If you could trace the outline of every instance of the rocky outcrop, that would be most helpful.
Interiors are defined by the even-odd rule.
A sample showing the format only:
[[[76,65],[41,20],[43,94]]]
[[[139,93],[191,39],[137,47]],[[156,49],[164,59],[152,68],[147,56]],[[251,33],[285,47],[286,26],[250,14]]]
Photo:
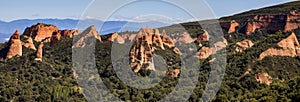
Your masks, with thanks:
[[[176,69],[172,71],[167,73],[167,76],[174,78],[178,77],[180,73],[180,70],[178,69]]]
[[[264,84],[269,85],[272,83],[272,77],[268,75],[270,74],[263,72],[261,73],[259,73],[255,75],[255,77],[256,81],[260,83],[260,84]]]
[[[72,38],[75,34],[75,33],[79,33],[81,31],[73,30],[59,30],[59,32],[58,32],[61,36],[68,37]]]
[[[129,37],[130,37],[129,34],[124,34],[122,36],[121,34],[121,38],[125,41],[123,42],[130,42]]]
[[[20,39],[20,35],[18,30],[16,30],[14,34],[10,37],[9,44],[9,49],[7,53],[6,58],[9,59],[16,56],[22,56],[22,43]]]
[[[77,42],[73,44],[72,48],[76,48],[80,47],[82,48],[88,45],[88,42],[85,40],[92,38],[92,37],[98,39],[96,40],[102,41],[101,38],[101,37],[94,26],[91,26],[88,28],[80,34],[76,36],[78,37],[74,39],[78,39],[75,41]]]
[[[214,46],[210,47],[204,47],[206,46],[201,47],[199,51],[196,53],[196,57],[198,57],[200,59],[205,59],[214,54],[218,51],[224,48],[226,48],[227,44],[228,43],[224,41],[226,40],[222,41],[221,41],[214,43]]]
[[[197,40],[201,42],[205,41],[209,41],[210,37],[210,36],[207,31],[204,31],[204,33],[199,35],[197,39]]]
[[[36,48],[34,44],[33,45],[33,41],[31,37],[24,36],[24,37],[26,40],[27,41],[23,42],[22,43],[23,46],[33,50],[36,50]]]
[[[254,44],[251,40],[246,39],[242,41],[236,43],[236,52],[242,52],[247,49],[252,47]]]
[[[221,27],[226,29],[227,31],[227,33],[232,33],[236,31],[236,27],[240,26],[239,25],[239,23],[234,20],[233,20],[229,22],[222,22],[220,23]]]
[[[118,43],[123,44],[125,43],[125,39],[124,41],[123,37],[121,37],[118,33],[114,33],[114,35],[113,33],[109,39],[108,38],[109,41]]]
[[[261,60],[267,56],[289,56],[291,57],[300,56],[300,46],[296,36],[295,33],[292,33],[290,36],[285,39],[282,40],[276,45],[280,48],[271,48],[267,50],[260,54],[259,59],[260,60]]]
[[[205,47],[205,46],[201,48],[197,53],[197,57],[200,59],[205,59],[212,55],[213,53],[213,49],[212,49],[208,47]]]
[[[156,32],[153,36],[153,43],[157,46],[163,49],[164,50],[165,50],[164,45],[164,41],[163,43],[161,34],[157,33]]]
[[[175,47],[175,45],[173,39],[166,34],[165,30],[163,30],[162,35],[161,33],[162,37],[161,35],[162,41],[164,44],[165,45],[171,48]]]
[[[290,11],[287,17],[286,24],[284,30],[285,31],[290,31],[296,29],[300,27],[300,12],[297,11],[297,10],[294,10]]]
[[[185,32],[183,34],[179,35],[179,36],[176,40],[176,42],[183,43],[188,43],[186,44],[194,42],[195,40],[190,36],[191,35]]]
[[[299,26],[300,28],[300,20],[299,22],[300,16],[298,11],[292,11],[287,14],[277,15],[262,15],[250,16],[244,28],[245,31],[243,32],[248,35],[249,35],[255,31],[256,29],[260,29],[268,31],[280,31],[278,30],[285,31],[290,31],[298,28]]]
[[[31,37],[36,41],[39,42],[46,38],[50,38],[52,36],[53,32],[58,32],[58,28],[57,27],[53,25],[48,25],[39,23],[36,25],[34,25],[30,27],[27,27],[24,32],[23,35]]]
[[[137,35],[138,34],[131,34],[128,38],[129,41],[132,42],[134,41]]]
[[[50,39],[50,45],[53,46],[57,43],[58,43],[61,37],[61,34],[57,32],[53,32],[53,33]]]
[[[179,49],[175,49],[172,39],[165,34],[164,35],[160,34],[158,30],[156,29],[151,29],[148,27],[147,27],[143,29],[140,29],[139,33],[135,35],[135,38],[133,38],[132,36],[131,40],[133,40],[135,39],[135,43],[133,47],[131,48],[129,56],[130,56],[131,60],[130,67],[133,68],[134,68],[134,72],[139,72],[140,69],[145,67],[146,70],[153,70],[155,69],[153,63],[153,61],[154,51],[157,50],[157,47],[161,48],[162,50],[166,50],[165,49],[164,45],[174,50],[175,53],[176,53],[175,51],[179,52],[181,51],[176,51]]]
[[[41,42],[38,47],[36,54],[36,56],[35,60],[38,61],[42,61],[43,53],[43,46],[44,46],[43,42]]]
[[[34,41],[41,42],[50,42],[52,46],[53,45],[56,44],[60,39],[62,37],[67,37],[71,38],[75,35],[79,34],[82,31],[78,30],[59,30],[56,26],[52,25],[50,25],[38,23],[38,24],[26,28],[23,34],[25,36],[31,37]]]

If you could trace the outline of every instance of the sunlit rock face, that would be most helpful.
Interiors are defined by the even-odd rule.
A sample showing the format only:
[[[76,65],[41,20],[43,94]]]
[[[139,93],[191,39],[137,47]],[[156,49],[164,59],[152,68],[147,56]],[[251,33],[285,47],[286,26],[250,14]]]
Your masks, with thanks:
[[[268,73],[262,72],[263,73],[259,73],[255,75],[255,77],[256,81],[260,83],[260,84],[264,84],[269,85],[272,83],[272,78]]]
[[[42,61],[43,53],[43,46],[44,46],[43,42],[39,44],[36,54],[36,56],[35,60],[38,61]]]
[[[27,27],[24,32],[23,35],[31,37],[36,41],[39,42],[47,38],[50,38],[52,36],[53,32],[58,32],[58,28],[57,27],[53,25],[48,25],[39,23],[36,25],[34,25],[30,27]]]
[[[34,44],[33,43],[33,39],[30,37],[25,36],[23,37],[27,40],[23,42],[22,43],[23,46],[33,50],[36,50],[36,48]]]
[[[225,28],[227,31],[227,33],[232,33],[236,31],[236,27],[240,26],[239,25],[239,23],[234,20],[233,20],[229,22],[222,22],[220,23],[221,27]]]
[[[242,41],[236,43],[236,52],[242,52],[247,49],[252,47],[254,44],[251,40],[246,39]]]
[[[97,40],[102,41],[101,37],[97,31],[95,27],[96,26],[90,26],[90,27],[86,29],[86,30],[81,33],[75,36],[78,36],[78,38],[74,43],[72,47],[73,48],[82,48],[88,45],[89,44],[85,41],[88,39],[92,37],[96,38]]]
[[[285,39],[281,40],[277,45],[280,47],[278,48],[270,48],[262,53],[260,54],[259,59],[260,60],[261,60],[266,57],[269,56],[289,56],[291,57],[300,56],[300,46],[296,36],[295,33],[292,33],[290,36]]]
[[[300,28],[300,24],[299,22],[300,16],[298,11],[293,10],[285,14],[277,15],[260,15],[250,16],[247,22],[246,21],[245,29],[244,33],[248,35],[249,35],[254,32],[255,32],[256,29],[260,29],[268,31],[280,31],[278,30],[285,31],[290,31],[298,28],[299,26]]]
[[[14,34],[10,37],[9,44],[9,49],[7,53],[6,58],[9,59],[16,56],[22,56],[22,41],[20,39],[20,35],[18,30],[16,30]]]
[[[176,48],[172,39],[164,33],[162,34],[157,30],[159,29],[152,29],[148,27],[144,28],[143,28],[137,33],[139,34],[134,34],[134,36],[129,36],[129,40],[134,40],[135,42],[133,46],[130,51],[130,53],[129,55],[131,59],[130,66],[132,68],[134,68],[134,72],[138,72],[142,69],[140,68],[146,68],[146,70],[155,70],[153,63],[153,61],[154,51],[158,49],[156,48],[159,48],[163,50],[167,49],[164,47],[167,47],[174,50],[173,51],[173,52],[178,54],[180,53],[179,49]]]

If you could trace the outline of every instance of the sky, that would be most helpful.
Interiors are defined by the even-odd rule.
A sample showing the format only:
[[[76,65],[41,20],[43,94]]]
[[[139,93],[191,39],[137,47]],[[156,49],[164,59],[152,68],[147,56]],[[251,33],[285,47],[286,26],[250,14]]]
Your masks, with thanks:
[[[182,4],[173,5],[159,0],[142,0],[138,2],[129,3],[121,0],[68,0],[7,0],[5,1],[1,1],[0,6],[0,14],[1,12],[0,20],[7,22],[20,19],[43,19],[47,18],[60,19],[88,19],[111,20],[144,21],[153,20],[171,22],[182,22],[186,21],[193,20],[193,18],[185,9],[185,7],[178,7]],[[190,5],[193,10],[199,10],[199,12],[203,12],[200,9],[204,8],[205,5],[210,8],[215,17],[207,16],[206,18],[204,15],[202,19],[220,18],[219,17],[227,16],[246,11],[283,3],[288,2],[295,1],[293,0],[230,0],[197,0],[208,3],[204,5],[199,4],[199,2],[195,2],[196,0],[190,0],[183,3],[186,5]],[[116,5],[124,5],[122,6],[116,7]],[[182,1],[184,0],[177,0]]]

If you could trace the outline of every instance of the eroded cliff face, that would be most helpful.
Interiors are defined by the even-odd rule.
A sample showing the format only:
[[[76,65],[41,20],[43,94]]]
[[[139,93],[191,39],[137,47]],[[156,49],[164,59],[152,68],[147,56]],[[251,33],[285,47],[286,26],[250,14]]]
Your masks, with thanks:
[[[182,34],[178,36],[180,37],[177,37],[176,42],[183,43],[191,43],[195,41],[195,39],[194,39],[190,36],[191,35],[185,32]],[[201,37],[203,40],[207,38],[204,37]]]
[[[209,47],[203,46],[201,47],[196,54],[196,58],[197,57],[200,59],[205,59],[216,53],[216,52],[222,50],[220,49],[226,48],[227,44],[227,41],[224,39],[223,41],[219,41],[213,44],[214,45]]]
[[[24,42],[22,42],[22,44],[23,46],[33,50],[36,50],[36,48],[34,44],[33,43],[33,39],[30,37],[25,36],[23,37],[27,40]]]
[[[280,31],[278,30],[285,31],[290,31],[298,28],[299,26],[300,28],[300,21],[299,21],[300,16],[298,11],[290,11],[289,13],[280,15],[261,15],[251,16],[247,17],[249,18],[244,28],[245,29],[244,33],[248,35],[249,35],[254,32],[255,32],[256,29],[260,29],[268,31]]]
[[[270,48],[262,53],[260,54],[259,59],[260,60],[261,60],[267,56],[289,56],[291,57],[300,56],[300,46],[296,36],[295,33],[292,33],[290,36],[285,39],[282,40],[277,44],[279,48]]]
[[[53,46],[57,43],[58,43],[62,35],[61,34],[57,32],[53,32],[51,37],[50,40],[50,45]]]
[[[198,42],[209,41],[210,37],[209,33],[206,31],[203,32],[205,33],[198,35],[198,38],[196,40],[200,41]]]
[[[22,41],[20,39],[20,35],[18,30],[16,30],[14,34],[10,37],[9,44],[9,49],[7,53],[6,58],[9,59],[16,56],[22,56]]]
[[[234,20],[233,20],[229,22],[222,22],[220,23],[221,27],[226,29],[227,31],[227,33],[232,33],[236,31],[236,27],[240,26],[239,25],[239,23]]]
[[[73,44],[72,48],[82,48],[88,45],[89,43],[90,42],[86,41],[88,39],[93,38],[91,37],[98,39],[96,40],[102,41],[101,38],[101,37],[95,27],[96,26],[91,26],[88,28],[80,34],[76,35],[77,37],[78,35],[78,38],[74,44]]]
[[[56,26],[52,25],[50,25],[38,23],[38,24],[26,28],[23,34],[23,36],[29,37],[33,39],[34,41],[41,42],[50,42],[52,46],[60,40],[60,37],[67,37],[71,38],[75,35],[81,32],[79,31],[81,30],[59,30]],[[28,44],[25,46],[29,46],[29,44]],[[33,48],[32,46],[31,48]]]
[[[252,47],[254,44],[251,40],[246,39],[242,41],[236,43],[236,52],[242,52],[247,49]]]
[[[36,41],[40,42],[41,41],[46,38],[50,38],[51,37],[53,32],[58,32],[58,28],[57,27],[53,25],[48,25],[39,23],[36,25],[34,25],[30,27],[27,27],[24,32],[23,35],[31,37]]]
[[[112,34],[110,38],[108,39],[109,41],[118,43],[123,44],[125,43],[125,40],[123,39],[127,39],[129,38],[125,35],[126,36],[121,36],[117,33],[113,33],[115,34]]]
[[[158,30],[156,29],[151,29],[148,27],[147,27],[143,29],[140,29],[139,33],[134,36],[136,37],[131,39],[135,39],[135,43],[131,49],[129,55],[131,59],[130,67],[133,68],[134,68],[134,72],[139,72],[142,67],[145,66],[146,70],[155,70],[153,63],[153,61],[154,51],[158,49],[154,46],[156,46],[163,50],[165,50],[165,49],[164,45],[170,48],[176,53],[178,53],[173,50],[175,49],[176,50],[174,46],[175,46],[174,43],[170,37],[169,37],[165,34],[160,34]]]
[[[75,34],[76,36],[76,33],[80,33],[80,30],[59,30],[59,32],[58,32],[61,36],[68,37],[72,38]]]
[[[35,60],[38,61],[42,61],[43,53],[43,48],[44,44],[45,43],[41,42],[38,47],[36,54],[36,56]]]

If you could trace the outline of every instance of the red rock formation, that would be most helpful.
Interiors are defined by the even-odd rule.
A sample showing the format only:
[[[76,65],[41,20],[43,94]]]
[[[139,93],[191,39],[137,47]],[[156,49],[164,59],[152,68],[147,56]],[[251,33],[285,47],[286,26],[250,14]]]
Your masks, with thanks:
[[[38,47],[36,54],[36,56],[35,60],[38,61],[42,61],[43,53],[43,46],[44,46],[43,42],[41,42]]]
[[[230,33],[232,33],[236,31],[236,27],[239,26],[239,22],[238,24],[235,20],[233,20],[229,22],[222,22],[220,23],[221,27],[222,27],[228,30],[227,32]]]
[[[260,84],[264,84],[269,85],[272,83],[272,77],[267,74],[269,73],[262,72],[264,73],[259,73],[255,75],[255,77],[256,81],[260,83]]]
[[[131,37],[127,34],[123,34],[122,36],[121,34],[121,38],[125,41],[123,42],[130,42],[129,37]]]
[[[113,33],[109,39],[108,38],[109,41],[118,43],[123,44],[125,43],[125,41],[118,33],[114,33],[114,35]]]
[[[300,28],[300,23],[299,21],[300,17],[299,12],[295,11],[292,11],[288,13],[290,14],[276,15],[264,15],[250,16],[248,22],[246,22],[245,29],[245,34],[249,35],[255,31],[256,29],[260,29],[268,31],[280,31],[278,30],[286,31],[290,31],[298,28],[299,26]]]
[[[22,43],[20,39],[20,35],[18,30],[16,30],[16,32],[10,37],[9,44],[9,49],[7,53],[6,58],[9,59],[16,56],[22,56]]]
[[[252,47],[254,44],[251,40],[246,39],[242,41],[236,43],[236,52],[242,52],[247,49]]]
[[[182,43],[187,43],[185,44],[191,43],[195,41],[190,35],[191,34],[189,34],[185,32],[183,34],[179,35],[179,36],[176,40],[177,42]]]
[[[299,16],[300,13],[298,11],[294,10],[295,11],[291,11],[287,18],[286,22],[287,22],[284,28],[284,31],[290,31],[296,29],[300,27],[300,14]]]
[[[201,47],[201,49],[197,52],[196,57],[198,57],[200,59],[205,59],[212,55],[213,54],[214,54],[218,51],[226,47],[227,46],[226,42],[222,41],[221,41],[214,43],[214,46],[212,47],[204,47],[206,46]]]
[[[155,33],[153,39],[154,44],[159,47],[163,49],[164,50],[165,50],[163,41],[162,40],[161,34],[158,32],[159,33]]]
[[[57,32],[53,32],[53,33],[50,40],[50,45],[53,46],[57,43],[58,43],[62,35],[61,34]]]
[[[88,45],[87,44],[85,41],[87,39],[93,37],[100,41],[102,41],[101,38],[101,37],[94,26],[90,26],[90,27],[85,30],[85,31],[78,35],[76,35],[81,37],[76,41],[77,42],[73,44],[72,48],[76,48],[80,47],[82,48]]]
[[[156,49],[155,45],[163,50],[165,50],[164,44],[170,48],[174,48],[173,49],[175,53],[179,53],[180,51],[177,49],[175,49],[174,44],[171,38],[166,35],[161,35],[157,29],[153,30],[147,27],[148,28],[142,29],[141,28],[139,32],[136,36],[135,34],[133,39],[133,36],[128,37],[130,38],[128,39],[132,40],[136,39],[135,44],[130,51],[129,57],[130,55],[131,59],[131,62],[130,67],[134,68],[134,72],[138,72],[142,67],[142,66],[146,66],[146,70],[154,70],[153,60],[154,52]]]
[[[128,38],[129,41],[132,42],[134,41],[137,35],[138,34],[131,34]]]
[[[203,47],[198,51],[197,56],[199,59],[205,59],[209,57],[209,56],[213,54],[213,52],[211,48],[207,47]]]
[[[260,60],[261,60],[267,56],[289,56],[291,57],[300,56],[300,46],[296,36],[295,33],[292,33],[290,36],[285,39],[284,39],[277,44],[280,48],[279,49],[277,48],[271,48],[267,50],[260,54],[259,59]]]
[[[197,40],[201,42],[204,41],[209,41],[210,36],[209,35],[207,31],[204,31],[204,33],[199,35],[197,39]]]
[[[64,37],[68,37],[72,38],[75,34],[75,33],[79,32],[76,30],[59,30],[59,32],[58,32],[60,35]]]
[[[24,32],[23,35],[24,35],[34,38],[34,40],[39,42],[46,38],[47,38],[51,37],[53,32],[58,32],[58,28],[55,26],[51,25],[41,24],[39,22],[39,24],[31,26],[32,27],[27,27]]]
[[[165,45],[171,48],[174,47],[175,47],[175,45],[173,39],[166,34],[165,31],[164,29],[161,35],[163,35],[161,37],[164,44]]]
[[[36,50],[36,48],[34,44],[33,45],[33,41],[31,37],[24,36],[24,37],[26,40],[27,41],[23,42],[22,43],[23,46],[33,50]]]

